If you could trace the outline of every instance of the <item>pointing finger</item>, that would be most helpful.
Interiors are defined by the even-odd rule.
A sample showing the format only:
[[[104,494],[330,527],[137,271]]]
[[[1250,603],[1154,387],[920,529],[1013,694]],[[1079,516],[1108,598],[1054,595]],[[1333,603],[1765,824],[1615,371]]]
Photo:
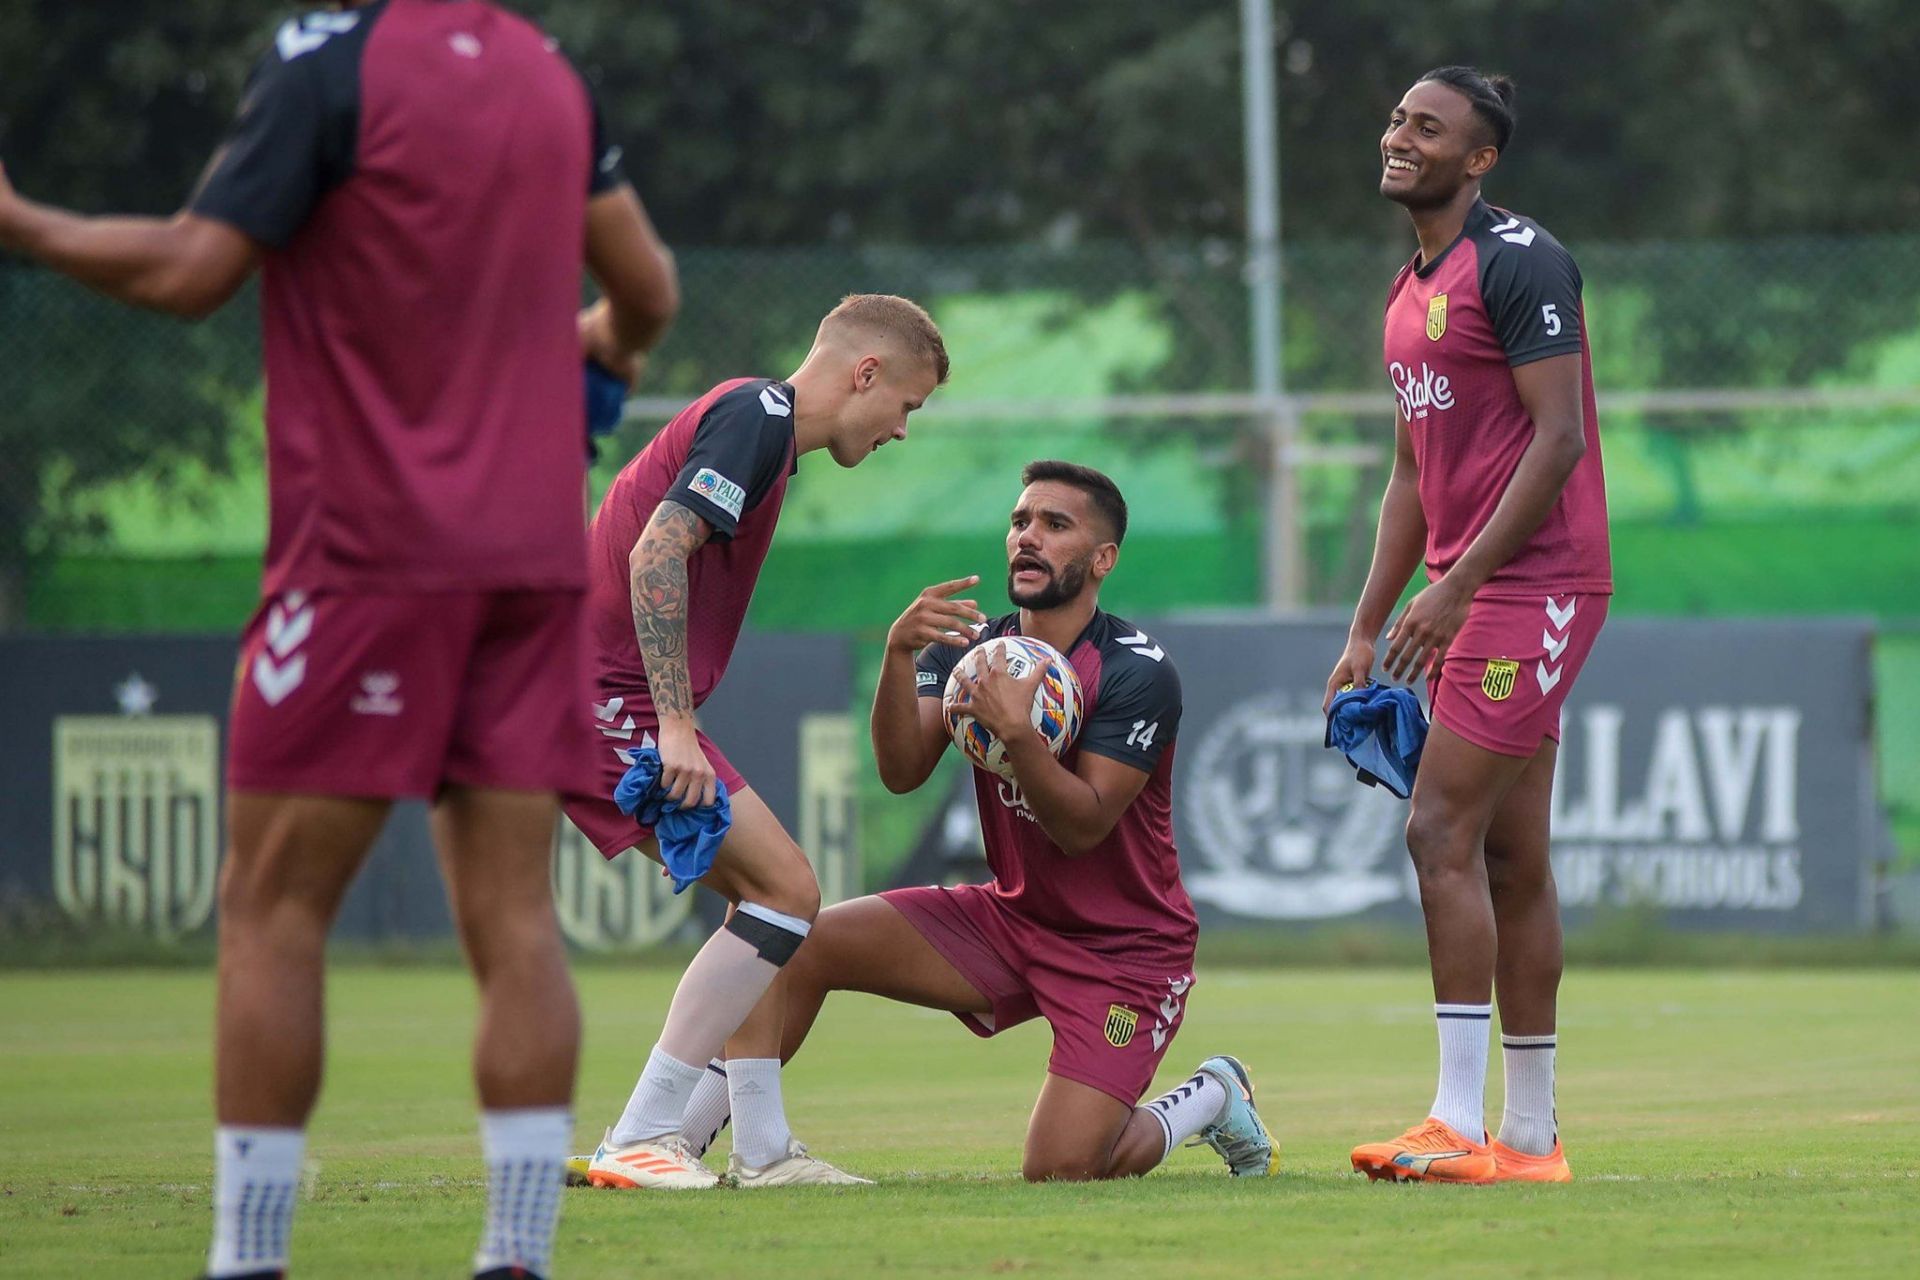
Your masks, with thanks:
[[[947,581],[928,588],[923,594],[931,596],[950,597],[958,592],[978,583],[980,579],[978,575],[970,575],[966,577]]]

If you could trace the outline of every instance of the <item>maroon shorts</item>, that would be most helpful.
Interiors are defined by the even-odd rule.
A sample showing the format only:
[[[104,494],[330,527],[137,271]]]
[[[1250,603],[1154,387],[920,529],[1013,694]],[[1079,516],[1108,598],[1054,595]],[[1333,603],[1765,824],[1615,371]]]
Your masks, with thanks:
[[[572,591],[477,591],[436,593],[288,593],[265,600],[243,634],[232,712],[227,780],[233,789],[379,797],[433,797],[444,784],[524,790],[570,791],[591,777],[593,734],[581,710],[590,689],[583,593]]]
[[[607,860],[652,839],[653,831],[621,811],[613,801],[614,790],[633,763],[629,753],[634,748],[656,746],[658,719],[649,707],[627,712],[624,698],[611,697],[593,702],[593,712],[601,737],[594,751],[590,785],[562,797],[565,814]],[[704,732],[698,733],[698,743],[731,796],[748,788],[748,783]]]
[[[1607,617],[1609,596],[1578,594],[1475,598],[1464,626],[1451,645],[1432,692],[1432,720],[1485,750],[1509,756],[1532,757],[1546,740],[1560,741],[1560,711]]]
[[[976,1034],[985,1038],[1038,1016],[1046,1019],[1055,1034],[1048,1072],[1099,1090],[1131,1107],[1145,1094],[1179,1026],[1193,980],[1191,958],[1177,972],[1151,973],[1117,968],[1110,957],[1091,951],[1017,915],[988,885],[965,885],[953,889],[930,885],[881,893],[973,986],[993,1002],[990,1014],[956,1014]]]

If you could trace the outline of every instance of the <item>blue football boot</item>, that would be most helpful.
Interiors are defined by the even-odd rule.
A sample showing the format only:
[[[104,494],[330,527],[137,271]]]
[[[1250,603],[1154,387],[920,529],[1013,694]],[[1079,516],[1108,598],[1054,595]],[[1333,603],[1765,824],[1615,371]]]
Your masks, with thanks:
[[[1196,1070],[1221,1080],[1228,1097],[1228,1103],[1221,1117],[1199,1133],[1198,1138],[1222,1156],[1234,1177],[1268,1176],[1274,1173],[1278,1165],[1277,1151],[1255,1107],[1252,1082],[1244,1066],[1231,1055],[1219,1055],[1205,1060]]]

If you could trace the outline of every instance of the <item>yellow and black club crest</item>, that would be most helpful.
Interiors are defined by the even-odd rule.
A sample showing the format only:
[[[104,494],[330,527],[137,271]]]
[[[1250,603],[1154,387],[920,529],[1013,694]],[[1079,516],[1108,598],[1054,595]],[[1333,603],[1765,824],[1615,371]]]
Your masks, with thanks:
[[[1505,659],[1490,659],[1487,663],[1481,686],[1482,690],[1490,701],[1498,702],[1506,699],[1512,694],[1519,668],[1518,661]]]
[[[1447,324],[1448,295],[1443,292],[1433,296],[1430,301],[1426,321],[1426,335],[1430,341],[1438,341],[1445,335]]]
[[[1105,1036],[1109,1043],[1117,1048],[1124,1048],[1132,1039],[1138,1023],[1138,1013],[1119,1004],[1114,1004],[1109,1007],[1105,1024]]]

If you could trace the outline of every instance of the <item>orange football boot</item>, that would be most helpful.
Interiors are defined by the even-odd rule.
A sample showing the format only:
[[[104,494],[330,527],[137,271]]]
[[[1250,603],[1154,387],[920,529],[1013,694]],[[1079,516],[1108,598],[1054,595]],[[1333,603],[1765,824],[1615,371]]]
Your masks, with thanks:
[[[1496,1165],[1495,1181],[1571,1182],[1572,1175],[1561,1144],[1557,1137],[1552,1150],[1545,1155],[1531,1155],[1514,1149],[1496,1139],[1489,1145]]]
[[[1484,1142],[1472,1142],[1441,1120],[1430,1117],[1391,1141],[1361,1145],[1351,1152],[1352,1167],[1374,1180],[1423,1181],[1475,1184],[1494,1182],[1498,1176],[1494,1154]]]

